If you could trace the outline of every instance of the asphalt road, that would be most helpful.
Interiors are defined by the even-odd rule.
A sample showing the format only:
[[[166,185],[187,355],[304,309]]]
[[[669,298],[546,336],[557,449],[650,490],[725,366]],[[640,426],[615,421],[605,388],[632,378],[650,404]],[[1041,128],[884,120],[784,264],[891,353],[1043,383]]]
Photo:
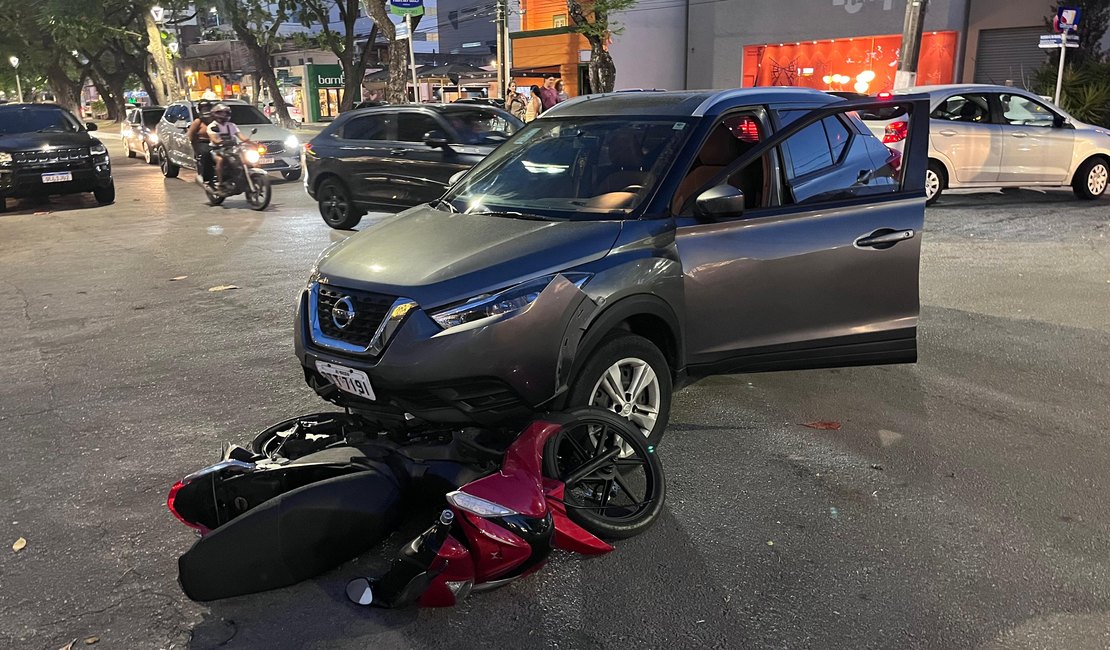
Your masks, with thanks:
[[[1110,199],[1081,204],[1065,192],[954,193],[928,212],[922,273],[921,359],[917,365],[724,377],[704,381],[678,393],[663,456],[670,488],[665,514],[652,530],[598,559],[559,554],[539,575],[491,593],[476,595],[454,610],[381,611],[354,608],[342,596],[346,579],[380,568],[383,554],[372,554],[294,588],[207,604],[191,603],[176,586],[176,558],[194,539],[163,506],[168,487],[181,476],[213,460],[223,440],[242,440],[280,418],[325,407],[303,384],[291,347],[292,301],[318,251],[344,234],[325,228],[298,183],[278,183],[270,211],[250,212],[240,196],[210,209],[197,187],[116,154],[117,204],[105,208],[84,197],[21,204],[0,217],[0,571],[0,647],[53,649],[94,636],[106,648],[710,647],[807,648],[1110,648],[1110,452],[1104,427],[1110,413]],[[816,421],[839,421],[840,430],[815,430],[800,425]],[[28,545],[16,553],[10,546],[22,536]]]

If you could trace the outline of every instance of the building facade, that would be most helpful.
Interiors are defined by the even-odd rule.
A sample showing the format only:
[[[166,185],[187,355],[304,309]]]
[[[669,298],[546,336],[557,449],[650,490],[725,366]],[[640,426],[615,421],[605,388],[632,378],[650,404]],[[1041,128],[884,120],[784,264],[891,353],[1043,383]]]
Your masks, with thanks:
[[[764,85],[786,85],[874,93],[893,88],[907,0],[778,0],[770,7],[745,0],[686,1],[686,88],[713,88]],[[929,0],[925,17],[917,84],[976,82],[1024,86],[1047,58],[1038,45],[1039,35],[1047,32],[1045,17],[1055,12],[1055,4],[1046,0]]]

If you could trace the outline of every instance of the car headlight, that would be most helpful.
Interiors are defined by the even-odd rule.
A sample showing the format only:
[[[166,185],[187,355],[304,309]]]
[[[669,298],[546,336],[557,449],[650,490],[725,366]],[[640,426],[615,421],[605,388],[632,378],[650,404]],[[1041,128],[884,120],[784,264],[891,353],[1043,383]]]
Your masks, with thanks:
[[[527,281],[505,290],[492,294],[485,294],[472,298],[461,305],[430,314],[435,321],[444,329],[448,329],[490,317],[511,313],[524,309],[537,299],[540,294],[559,274],[542,277]],[[589,273],[575,272],[560,274],[580,288],[593,276]]]
[[[108,154],[106,146],[101,143],[91,145],[90,150],[90,155],[104,155]]]
[[[248,163],[253,164],[257,164],[261,157],[259,151],[256,149],[247,149],[245,153],[245,157]]]
[[[150,133],[149,135],[148,133],[148,139],[151,144],[157,144],[159,141],[158,135],[154,133]]]
[[[13,159],[11,154],[6,152],[0,152],[0,164],[10,164]]]
[[[284,144],[287,149],[295,149],[299,148],[300,144],[299,140],[295,135],[290,135],[284,140]]]

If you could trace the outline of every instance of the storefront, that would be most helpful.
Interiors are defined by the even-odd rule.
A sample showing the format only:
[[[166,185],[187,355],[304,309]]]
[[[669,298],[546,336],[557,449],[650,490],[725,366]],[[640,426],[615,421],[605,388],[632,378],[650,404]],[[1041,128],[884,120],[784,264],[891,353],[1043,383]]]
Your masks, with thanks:
[[[334,64],[306,64],[304,68],[305,98],[308,104],[306,108],[309,121],[314,122],[330,121],[339,115],[343,95],[344,75],[341,66]]]
[[[743,86],[799,86],[823,90],[850,91],[872,94],[893,89],[901,41],[901,35],[884,35],[749,46],[744,47]],[[954,31],[927,32],[923,35],[918,67],[917,85],[947,84],[954,82],[958,33]]]

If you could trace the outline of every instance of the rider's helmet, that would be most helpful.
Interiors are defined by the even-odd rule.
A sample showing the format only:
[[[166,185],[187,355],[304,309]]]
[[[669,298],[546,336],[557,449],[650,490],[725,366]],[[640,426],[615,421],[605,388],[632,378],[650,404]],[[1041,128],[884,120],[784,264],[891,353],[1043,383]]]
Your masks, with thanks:
[[[198,102],[197,107],[198,114],[202,117],[206,117],[210,114],[212,110],[213,102],[205,100]]]
[[[230,108],[225,104],[219,103],[212,109],[211,113],[215,119],[222,123],[228,121],[230,117]]]

